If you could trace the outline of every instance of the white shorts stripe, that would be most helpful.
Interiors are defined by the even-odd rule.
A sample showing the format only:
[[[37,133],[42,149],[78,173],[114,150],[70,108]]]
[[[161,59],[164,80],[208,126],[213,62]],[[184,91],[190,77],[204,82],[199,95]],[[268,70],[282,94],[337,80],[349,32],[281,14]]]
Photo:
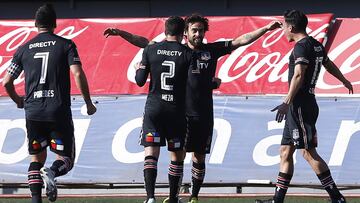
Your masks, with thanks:
[[[303,132],[303,137],[305,148],[306,149],[308,149],[308,139],[306,130],[304,124],[302,114],[301,107],[299,107],[298,110],[300,124]]]

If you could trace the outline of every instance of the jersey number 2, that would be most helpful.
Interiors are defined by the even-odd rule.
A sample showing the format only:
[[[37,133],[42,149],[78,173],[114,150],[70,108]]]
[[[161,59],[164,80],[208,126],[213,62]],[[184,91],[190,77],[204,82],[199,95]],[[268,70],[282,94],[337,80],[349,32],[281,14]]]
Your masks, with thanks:
[[[169,67],[169,70],[170,71],[161,73],[161,89],[171,91],[173,90],[173,85],[167,84],[165,79],[172,78],[175,76],[175,62],[171,61],[164,61],[162,64],[162,66]]]
[[[45,84],[46,80],[47,71],[48,65],[49,52],[39,52],[34,55],[35,60],[36,59],[38,58],[42,59],[41,71],[40,82],[38,83],[42,84]]]

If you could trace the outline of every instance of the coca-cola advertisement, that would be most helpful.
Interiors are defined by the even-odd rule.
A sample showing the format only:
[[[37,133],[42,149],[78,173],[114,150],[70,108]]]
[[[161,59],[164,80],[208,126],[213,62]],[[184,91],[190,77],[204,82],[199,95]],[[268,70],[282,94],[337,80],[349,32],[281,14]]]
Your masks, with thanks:
[[[360,85],[360,22],[360,18],[339,18],[341,19],[336,19],[330,30],[328,40],[326,44],[326,47],[328,51],[328,55],[331,60],[335,62],[341,71],[348,80],[351,81],[354,88],[354,93],[359,95]],[[319,79],[317,83],[318,93],[346,93],[348,92],[346,88],[344,88],[342,84],[328,73],[325,73],[324,68],[320,74]]]
[[[140,61],[143,49],[134,46],[117,36],[103,37],[103,31],[109,27],[116,27],[147,38],[154,41],[164,41],[164,24],[165,18],[123,18],[121,19],[58,19],[55,33],[66,38],[71,39],[77,44],[82,63],[90,84],[91,93],[96,95],[113,94],[142,94],[147,92],[148,88],[138,87],[134,82],[135,71],[133,67],[136,62]],[[288,89],[287,78],[287,72],[288,59],[295,43],[288,43],[281,28],[267,33],[259,39],[251,44],[238,48],[230,54],[219,59],[216,73],[218,77],[222,79],[222,85],[214,93],[235,95],[248,94],[286,94]],[[310,35],[322,42],[327,42],[330,57],[339,67],[346,77],[353,82],[355,92],[358,92],[360,79],[355,75],[359,75],[359,37],[360,26],[359,19],[339,19],[330,31],[330,39],[324,40],[328,34],[329,27],[333,14],[314,14],[309,16],[309,24],[307,30]],[[17,48],[22,45],[37,34],[37,30],[34,26],[34,20],[1,20],[0,25],[0,83],[4,76],[14,54]],[[206,34],[204,42],[212,42],[233,39],[241,35],[266,25],[272,20],[282,20],[281,16],[272,16],[268,17],[209,17],[210,30]],[[317,93],[338,94],[343,94],[347,93],[346,89],[330,75],[322,71],[318,80]],[[20,94],[24,94],[24,78],[21,74],[15,82],[16,88]],[[5,90],[1,87],[0,96],[6,96]],[[72,94],[79,94],[78,89],[72,88]]]

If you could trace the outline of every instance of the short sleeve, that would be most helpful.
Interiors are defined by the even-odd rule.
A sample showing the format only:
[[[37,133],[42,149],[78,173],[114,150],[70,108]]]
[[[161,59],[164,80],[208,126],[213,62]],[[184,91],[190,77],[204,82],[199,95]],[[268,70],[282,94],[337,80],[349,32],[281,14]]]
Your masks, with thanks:
[[[148,56],[147,58],[148,48],[150,46],[146,46],[143,52],[141,63],[139,65],[139,69],[136,71],[135,80],[138,86],[143,86],[146,82],[149,72],[150,68],[149,65]]]
[[[74,42],[72,40],[71,43],[68,44],[67,58],[68,62],[69,65],[73,65],[77,64],[81,65],[81,61],[78,53],[77,48]]]
[[[308,53],[305,47],[301,44],[297,43],[294,48],[294,57],[295,65],[299,64],[308,65],[309,63],[309,58]]]
[[[232,41],[220,41],[218,42],[212,43],[212,44],[214,51],[215,55],[216,53],[217,58],[223,56],[227,54],[230,54],[232,51],[231,47]]]
[[[21,61],[21,51],[19,48],[14,55],[10,65],[7,70],[7,73],[13,77],[14,79],[18,78],[21,73],[23,69],[23,67]]]
[[[146,46],[144,49],[142,56],[141,64],[147,67],[149,65],[148,54],[148,47],[150,46]]]

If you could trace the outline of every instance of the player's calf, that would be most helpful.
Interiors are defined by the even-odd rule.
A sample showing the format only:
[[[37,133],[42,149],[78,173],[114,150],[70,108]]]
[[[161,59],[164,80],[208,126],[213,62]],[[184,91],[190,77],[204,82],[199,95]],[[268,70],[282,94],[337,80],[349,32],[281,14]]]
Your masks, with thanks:
[[[28,182],[31,193],[32,201],[32,203],[42,203],[41,195],[41,191],[43,183],[43,182],[42,178],[40,174],[40,170],[42,167],[44,165],[38,162],[31,162],[28,169]]]
[[[55,174],[55,178],[56,177],[62,176],[68,173],[73,167],[73,160],[69,157],[63,156],[59,156],[57,160],[55,160],[50,168]]]
[[[147,195],[147,199],[146,202],[155,202],[155,186],[157,174],[157,163],[158,159],[156,157],[152,156],[146,156],[144,162],[144,169],[143,171],[144,173],[145,187]]]

